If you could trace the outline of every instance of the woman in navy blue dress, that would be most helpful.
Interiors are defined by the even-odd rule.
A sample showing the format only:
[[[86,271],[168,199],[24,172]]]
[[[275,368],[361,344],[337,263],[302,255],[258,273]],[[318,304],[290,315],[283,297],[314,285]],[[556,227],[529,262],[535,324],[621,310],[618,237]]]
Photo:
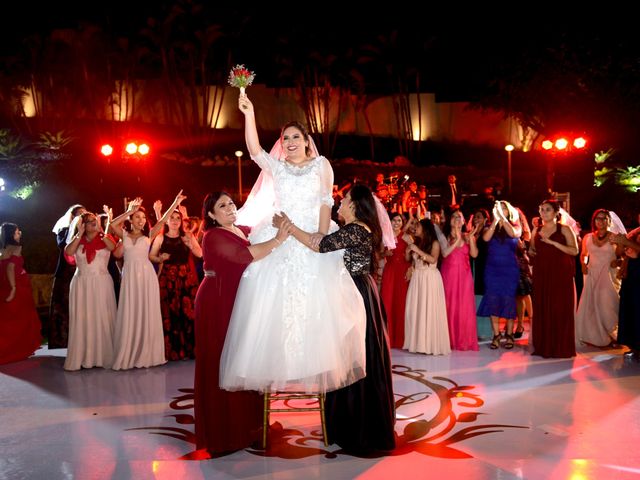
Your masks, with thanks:
[[[516,294],[520,273],[516,254],[516,250],[521,232],[517,211],[507,201],[497,201],[493,211],[493,222],[483,235],[483,240],[488,243],[488,250],[485,271],[485,292],[477,313],[481,316],[490,316],[493,333],[493,338],[489,348],[496,349],[500,346],[500,319],[506,319],[506,341],[504,347],[510,350],[514,345],[514,339],[512,335],[514,319],[516,318]]]

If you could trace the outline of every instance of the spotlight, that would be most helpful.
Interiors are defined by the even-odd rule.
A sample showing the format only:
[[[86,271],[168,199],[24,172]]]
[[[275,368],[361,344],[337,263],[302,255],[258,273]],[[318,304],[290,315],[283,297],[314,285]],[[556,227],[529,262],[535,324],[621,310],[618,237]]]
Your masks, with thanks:
[[[100,150],[103,156],[107,157],[111,156],[113,152],[113,148],[112,146],[108,144],[103,144],[105,145],[102,145]]]
[[[150,151],[150,147],[147,144],[143,143],[144,144],[139,145],[137,149],[138,153],[143,156],[148,155]]]
[[[125,150],[129,155],[133,155],[138,151],[138,147],[135,143],[131,142],[125,146]]]

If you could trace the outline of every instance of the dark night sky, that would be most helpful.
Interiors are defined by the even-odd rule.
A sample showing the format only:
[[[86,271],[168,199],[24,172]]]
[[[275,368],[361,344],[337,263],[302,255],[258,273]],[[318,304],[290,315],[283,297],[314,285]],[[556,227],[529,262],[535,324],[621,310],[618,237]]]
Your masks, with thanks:
[[[611,13],[585,11],[582,5],[576,5],[581,11],[579,16],[567,6],[565,11],[559,11],[557,5],[546,7],[541,4],[521,6],[530,10],[520,12],[512,8],[480,6],[474,7],[458,5],[446,9],[423,4],[418,8],[428,13],[419,12],[415,2],[396,2],[380,10],[368,9],[365,16],[362,7],[351,4],[326,2],[304,5],[313,12],[306,13],[298,2],[280,3],[264,2],[257,5],[201,0],[203,10],[198,16],[202,23],[224,24],[227,33],[235,37],[226,41],[219,50],[230,53],[232,63],[243,63],[258,73],[257,82],[275,86],[281,82],[274,54],[280,50],[289,54],[298,62],[293,68],[302,68],[311,51],[337,51],[339,55],[346,55],[349,47],[359,47],[363,42],[376,44],[379,35],[396,30],[399,42],[422,43],[426,46],[410,58],[392,57],[391,62],[419,63],[423,72],[421,90],[435,92],[439,101],[463,101],[476,100],[484,94],[489,78],[513,65],[516,69],[529,58],[544,56],[547,50],[562,45],[584,50],[593,45],[600,49],[615,51],[621,47],[640,51],[636,26],[624,20],[634,18],[625,10],[612,4]],[[7,54],[20,46],[20,38],[32,33],[45,33],[53,28],[76,28],[85,20],[101,25],[107,31],[134,38],[149,17],[164,17],[171,4],[191,5],[195,2],[159,0],[112,0],[108,2],[84,1],[49,2],[38,6],[36,15],[17,2],[5,5],[0,32],[0,52]],[[366,80],[376,88],[384,91],[386,79],[381,65],[371,66]]]

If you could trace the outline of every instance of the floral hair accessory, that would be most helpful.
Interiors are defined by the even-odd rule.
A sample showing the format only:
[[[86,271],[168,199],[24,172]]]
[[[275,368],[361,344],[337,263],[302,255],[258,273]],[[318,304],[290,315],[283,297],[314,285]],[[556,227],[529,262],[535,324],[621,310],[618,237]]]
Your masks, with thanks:
[[[228,80],[229,85],[240,89],[241,94],[245,94],[245,88],[251,85],[255,77],[255,73],[248,70],[243,64],[239,64],[231,69]]]

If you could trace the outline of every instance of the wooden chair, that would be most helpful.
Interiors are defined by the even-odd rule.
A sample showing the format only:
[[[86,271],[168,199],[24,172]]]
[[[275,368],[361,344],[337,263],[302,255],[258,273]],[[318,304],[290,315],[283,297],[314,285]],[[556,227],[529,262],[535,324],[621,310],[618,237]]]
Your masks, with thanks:
[[[265,392],[264,397],[263,428],[262,447],[266,450],[267,442],[267,436],[270,424],[269,421],[270,414],[273,412],[319,412],[320,414],[323,439],[325,446],[328,446],[325,417],[325,394],[317,393],[289,392]],[[316,399],[319,406],[307,407],[287,407],[287,402],[291,400],[303,400],[306,399]],[[285,402],[284,408],[272,408],[272,402],[283,401]]]

